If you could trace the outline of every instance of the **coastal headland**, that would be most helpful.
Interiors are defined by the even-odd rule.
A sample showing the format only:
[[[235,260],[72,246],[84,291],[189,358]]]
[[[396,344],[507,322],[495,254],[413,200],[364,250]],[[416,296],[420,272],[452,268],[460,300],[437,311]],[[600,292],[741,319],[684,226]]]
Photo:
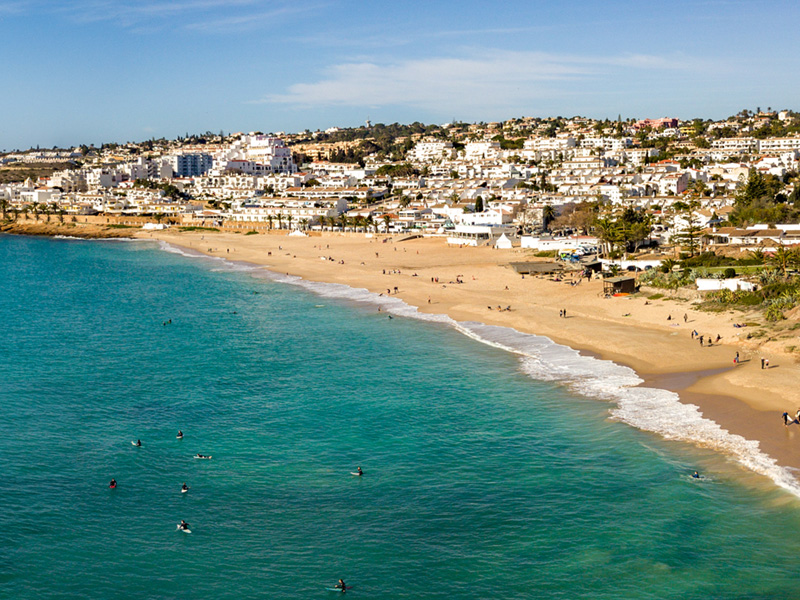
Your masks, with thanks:
[[[20,235],[55,236],[65,236],[89,239],[116,238],[126,238],[132,236],[131,229],[126,227],[111,227],[107,225],[98,223],[64,224],[56,222],[18,221],[9,223],[0,224],[0,233],[6,233]]]
[[[748,329],[733,326],[743,319],[741,313],[696,311],[690,304],[665,298],[649,300],[645,295],[605,297],[600,280],[556,281],[546,277],[520,276],[508,264],[526,257],[524,251],[448,246],[442,238],[366,237],[362,234],[318,233],[312,236],[264,235],[168,230],[136,233],[136,238],[159,240],[211,256],[263,265],[275,272],[298,276],[307,280],[342,284],[398,298],[426,313],[445,314],[458,321],[470,321],[513,328],[519,331],[546,336],[560,344],[629,366],[645,380],[642,385],[676,391],[684,402],[697,405],[704,415],[732,433],[759,442],[761,450],[786,467],[800,468],[800,425],[784,426],[780,417],[785,410],[793,416],[800,403],[795,389],[800,371],[788,354],[766,353],[756,340],[747,339]],[[693,330],[704,336],[703,346],[692,335]],[[769,359],[769,368],[762,368],[762,358]],[[739,363],[733,364],[738,351]]]

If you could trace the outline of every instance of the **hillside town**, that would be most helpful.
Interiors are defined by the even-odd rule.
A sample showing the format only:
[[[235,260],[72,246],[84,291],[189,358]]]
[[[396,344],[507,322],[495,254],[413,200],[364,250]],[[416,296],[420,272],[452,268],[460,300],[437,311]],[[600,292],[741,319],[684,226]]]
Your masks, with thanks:
[[[150,223],[150,227],[187,226],[226,228],[246,231],[293,230],[335,230],[444,236],[452,244],[531,248],[545,253],[603,251],[611,259],[656,246],[694,255],[711,246],[764,251],[800,242],[800,177],[800,113],[757,109],[719,121],[658,119],[601,121],[584,118],[520,118],[494,123],[372,126],[288,134],[205,134],[135,143],[7,153],[0,156],[0,202],[4,219],[77,221],[100,216],[110,223]],[[15,182],[13,173],[30,175]]]

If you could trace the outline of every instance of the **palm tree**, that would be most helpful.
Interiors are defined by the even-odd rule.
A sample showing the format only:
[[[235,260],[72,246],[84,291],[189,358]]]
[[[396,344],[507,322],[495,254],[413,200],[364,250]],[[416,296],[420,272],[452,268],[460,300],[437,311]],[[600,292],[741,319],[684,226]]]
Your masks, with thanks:
[[[358,215],[354,217],[354,223],[355,231],[357,232],[359,227],[362,227],[364,224],[364,218],[360,215]]]
[[[385,233],[388,233],[391,222],[391,217],[387,214],[388,215],[384,215],[383,220],[385,228]]]
[[[5,220],[7,216],[7,212],[9,204],[9,202],[4,198],[0,200],[0,211],[2,212],[2,216],[3,220]]]
[[[280,213],[277,214],[278,228],[281,229],[282,229],[283,215]]]
[[[377,225],[374,220],[372,214],[368,215],[365,221],[367,227],[371,227],[374,229],[374,233],[377,233]]]
[[[293,220],[293,217],[290,213],[287,217],[287,229],[291,229],[291,225]]]
[[[273,223],[274,219],[273,215],[269,214],[267,217],[267,220],[269,224],[269,230],[272,230],[273,228]]]
[[[304,218],[300,220],[300,224],[303,231],[307,230],[309,222],[309,219],[305,218]]]
[[[35,202],[32,202],[31,206],[31,210],[33,213],[36,220],[37,221],[39,221],[40,207],[39,203]]]
[[[348,224],[348,218],[344,213],[339,216],[339,218],[342,229],[343,233],[344,232]]]
[[[788,249],[782,243],[772,255],[768,256],[768,262],[779,269],[784,279],[787,277],[787,268],[792,265],[798,263],[798,255],[796,249]]]

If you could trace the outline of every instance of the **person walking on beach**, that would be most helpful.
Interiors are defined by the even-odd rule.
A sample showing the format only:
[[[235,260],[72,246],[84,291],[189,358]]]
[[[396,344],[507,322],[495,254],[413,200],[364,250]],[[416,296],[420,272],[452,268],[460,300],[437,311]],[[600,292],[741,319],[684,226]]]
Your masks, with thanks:
[[[763,370],[765,367],[765,360],[762,356],[761,361],[761,369]]]
[[[685,313],[683,317],[684,322],[687,323],[688,321],[688,315]]]
[[[739,364],[739,352],[736,352],[734,360],[734,364]]]
[[[785,428],[786,426],[787,428],[791,421],[790,420],[789,414],[788,412],[784,412],[782,416],[782,419],[783,417]]]
[[[701,348],[704,344],[703,339],[704,341],[704,337],[705,336],[701,335],[699,337],[699,341]]]

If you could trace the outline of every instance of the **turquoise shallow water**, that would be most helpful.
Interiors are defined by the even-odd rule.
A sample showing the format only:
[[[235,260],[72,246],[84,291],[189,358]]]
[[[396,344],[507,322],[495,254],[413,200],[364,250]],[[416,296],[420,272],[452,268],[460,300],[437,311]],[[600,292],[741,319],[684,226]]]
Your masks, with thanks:
[[[524,375],[517,356],[473,341],[447,326],[399,318],[391,319],[364,305],[323,297],[213,262],[168,254],[149,244],[0,237],[0,598],[331,598],[324,588],[343,576],[356,598],[796,598],[795,564],[800,544],[799,506],[785,491],[744,485],[724,460],[709,452],[670,442],[608,419],[609,404]],[[701,483],[687,477],[698,465],[709,477]],[[180,518],[192,524],[191,536],[174,530]],[[211,461],[193,460],[196,452],[214,455]],[[106,488],[112,476],[120,483],[116,491]],[[348,475],[361,464],[364,478]]]

